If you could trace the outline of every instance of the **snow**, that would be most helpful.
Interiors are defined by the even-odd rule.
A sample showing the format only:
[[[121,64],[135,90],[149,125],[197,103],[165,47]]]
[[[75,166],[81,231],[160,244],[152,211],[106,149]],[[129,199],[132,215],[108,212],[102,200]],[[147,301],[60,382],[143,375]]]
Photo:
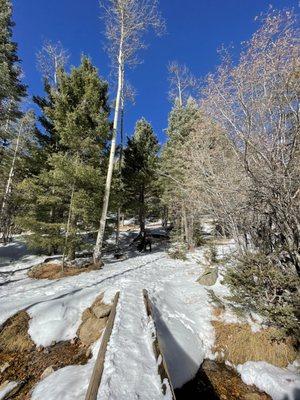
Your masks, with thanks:
[[[26,309],[30,316],[29,333],[36,345],[49,346],[53,341],[70,340],[75,337],[80,324],[83,311],[92,304],[99,294],[104,293],[103,302],[111,303],[116,292],[120,290],[120,298],[114,327],[107,351],[103,375],[99,393],[100,399],[121,400],[135,399],[152,400],[171,399],[169,391],[163,396],[156,362],[152,349],[153,336],[155,332],[152,320],[147,317],[141,291],[147,288],[153,308],[157,333],[174,387],[180,387],[195,376],[204,358],[213,358],[214,330],[211,323],[213,319],[211,301],[208,290],[212,290],[225,303],[230,292],[222,282],[223,267],[218,268],[221,273],[215,285],[208,288],[195,282],[203,271],[203,251],[199,250],[189,255],[187,261],[173,260],[163,251],[155,251],[146,254],[134,253],[126,260],[118,261],[109,256],[105,257],[105,267],[101,270],[88,272],[58,280],[35,280],[28,277],[27,272],[30,267],[43,261],[46,257],[30,255],[21,243],[11,243],[7,248],[0,247],[0,311],[0,325],[19,310]],[[37,384],[32,395],[32,400],[42,400],[47,390],[47,400],[84,400],[100,342],[93,345],[93,356],[86,365],[74,365],[59,369]],[[250,384],[254,384],[271,395],[275,400],[294,399],[293,391],[300,390],[299,376],[292,370],[283,370],[263,362],[248,362],[238,367],[244,381]],[[227,308],[223,317],[226,322],[238,321],[236,315]],[[218,247],[219,255],[225,255],[234,248],[232,243]],[[253,329],[259,329],[261,320],[253,323]],[[1,259],[4,250],[6,255]],[[16,255],[9,254],[16,251]]]
[[[112,337],[108,350],[100,391],[102,398],[124,400],[129,398],[128,393],[135,393],[137,399],[142,394],[143,399],[161,399],[163,395],[161,391],[161,383],[152,349],[152,326],[146,314],[142,296],[142,289],[148,289],[150,300],[155,306],[158,334],[162,341],[174,386],[178,387],[194,376],[212,344],[214,339],[214,332],[210,322],[211,317],[208,294],[204,287],[195,282],[201,273],[201,267],[197,262],[202,256],[201,252],[197,253],[197,260],[193,258],[186,262],[170,259],[163,250],[145,254],[136,254],[124,261],[117,261],[110,257],[106,257],[106,265],[102,270],[88,272],[58,280],[34,280],[27,276],[28,268],[41,262],[46,257],[38,256],[26,256],[3,268],[14,271],[13,278],[0,287],[0,324],[21,309],[26,309],[30,316],[29,333],[36,345],[48,346],[54,341],[69,340],[75,337],[80,324],[83,311],[90,306],[98,295],[104,292],[104,302],[111,302],[116,292],[120,291],[120,302]],[[48,400],[67,399],[67,391],[71,386],[74,399],[84,399],[95,358],[83,366],[69,366],[56,371],[36,386],[33,399],[42,399],[47,385]],[[168,331],[173,335],[173,341],[165,340]],[[168,391],[163,399],[171,398]],[[181,349],[174,355],[174,349]]]
[[[254,385],[271,396],[273,400],[298,400],[300,397],[300,375],[286,369],[280,368],[262,361],[252,362],[254,361],[249,361],[238,366],[237,369],[241,376],[243,381],[248,385]]]
[[[14,388],[18,386],[19,382],[17,382],[11,381],[13,382],[9,382],[6,384],[1,385],[0,390],[0,400],[5,398],[7,394],[9,394]]]
[[[154,332],[153,321],[149,319],[145,312],[145,307],[139,284],[136,281],[128,292],[122,291],[120,295],[114,327],[110,340],[107,351],[104,370],[97,399],[122,400],[141,398],[141,394],[144,400],[172,399],[170,389],[164,396],[162,393],[160,376],[158,374],[157,363],[152,348],[153,336]]]
[[[100,340],[93,344],[92,354],[93,356],[86,365],[70,366],[65,367],[54,372],[38,383],[39,384],[35,387],[31,396],[31,400],[45,400],[45,393],[47,393],[47,400],[71,400],[84,399],[92,372],[95,361],[100,345]]]

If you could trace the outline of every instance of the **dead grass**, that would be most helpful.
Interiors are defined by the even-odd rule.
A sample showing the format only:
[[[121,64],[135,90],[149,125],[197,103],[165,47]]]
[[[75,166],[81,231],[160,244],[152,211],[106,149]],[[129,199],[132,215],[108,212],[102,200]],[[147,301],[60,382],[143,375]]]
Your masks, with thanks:
[[[57,263],[45,263],[37,266],[28,271],[28,275],[30,278],[39,279],[46,279],[51,280],[63,278],[65,277],[78,275],[85,272],[89,272],[98,269],[94,264],[91,264],[86,267],[77,268],[73,267],[65,267],[62,272],[61,264]]]
[[[21,311],[15,315],[5,322],[0,332],[0,351],[8,352],[29,350],[33,348],[34,344],[30,337],[28,333],[28,324],[30,319],[28,315],[25,311]]]
[[[221,321],[212,321],[215,330],[216,338],[214,349],[215,352],[218,352],[218,361],[228,360],[235,365],[241,364],[247,361],[264,361],[280,367],[285,367],[297,358],[297,353],[293,345],[293,340],[290,338],[280,341],[273,340],[278,334],[278,330],[274,328],[265,329],[258,332],[252,332],[251,327],[247,324],[239,324],[231,323],[227,324]]]

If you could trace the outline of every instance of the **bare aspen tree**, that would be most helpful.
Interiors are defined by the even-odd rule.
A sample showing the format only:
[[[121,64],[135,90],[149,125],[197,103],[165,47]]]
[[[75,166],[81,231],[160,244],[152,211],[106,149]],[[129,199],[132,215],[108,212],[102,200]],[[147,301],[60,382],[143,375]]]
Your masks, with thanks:
[[[54,43],[50,41],[46,41],[43,45],[42,49],[38,52],[36,56],[37,60],[37,66],[42,75],[53,87],[57,87],[57,74],[58,70],[66,65],[69,59],[69,55],[68,51],[63,48],[61,42]]]
[[[34,115],[30,112],[26,113],[20,120],[17,127],[17,131],[11,164],[8,175],[1,205],[0,220],[0,229],[3,242],[6,243],[7,239],[8,239],[9,235],[7,224],[7,209],[11,192],[12,191],[13,179],[15,172],[16,166],[16,162],[20,151],[21,145],[22,136],[26,130],[31,128],[34,120]]]
[[[175,104],[177,100],[179,104],[182,107],[187,99],[197,87],[198,83],[196,78],[192,74],[189,69],[186,65],[180,65],[178,62],[174,61],[169,64],[168,69],[170,76],[169,75],[170,87],[169,95],[171,102],[172,100]]]
[[[125,81],[125,77],[123,77],[124,84],[121,97],[120,114],[121,114],[120,119],[120,143],[119,166],[119,173],[121,174],[122,167],[123,161],[124,135],[124,117],[126,100],[129,100],[134,105],[136,95],[135,90],[129,83]],[[119,244],[120,232],[121,212],[121,208],[119,205],[117,212],[116,235],[116,247],[118,248]],[[123,218],[124,221],[124,215]]]
[[[113,128],[108,169],[100,224],[94,250],[94,261],[97,265],[100,261],[108,207],[109,201],[114,161],[116,146],[117,132],[120,114],[121,100],[124,83],[124,75],[126,66],[135,65],[138,61],[137,54],[139,50],[145,48],[143,40],[143,35],[147,32],[149,28],[153,28],[156,32],[160,33],[164,27],[158,8],[158,0],[107,0],[100,3],[106,26],[106,36],[109,43],[108,50],[111,57],[112,63],[117,72],[117,91],[116,95]]]
[[[217,121],[227,134],[235,149],[248,180],[247,197],[247,214],[244,207],[239,207],[239,211],[231,214],[236,228],[240,233],[250,237],[253,244],[265,254],[276,254],[278,264],[289,265],[297,269],[300,276],[300,253],[299,249],[300,237],[300,173],[300,142],[299,138],[300,126],[299,72],[300,64],[299,32],[295,15],[290,11],[279,12],[272,10],[263,19],[261,26],[244,48],[238,64],[234,66],[226,59],[215,74],[209,75],[204,93],[205,99],[203,104],[213,120]]]

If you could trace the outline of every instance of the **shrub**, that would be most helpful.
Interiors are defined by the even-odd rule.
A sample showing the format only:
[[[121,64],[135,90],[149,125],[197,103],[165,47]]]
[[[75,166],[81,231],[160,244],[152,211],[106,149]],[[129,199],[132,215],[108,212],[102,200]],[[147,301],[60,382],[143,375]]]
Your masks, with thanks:
[[[273,325],[279,327],[285,334],[297,337],[299,333],[299,277],[289,269],[285,270],[281,265],[277,265],[270,257],[260,253],[246,253],[245,255],[237,259],[233,266],[228,269],[225,277],[225,281],[229,286],[233,294],[232,301],[241,305],[245,310],[257,312],[265,318],[269,325]]]

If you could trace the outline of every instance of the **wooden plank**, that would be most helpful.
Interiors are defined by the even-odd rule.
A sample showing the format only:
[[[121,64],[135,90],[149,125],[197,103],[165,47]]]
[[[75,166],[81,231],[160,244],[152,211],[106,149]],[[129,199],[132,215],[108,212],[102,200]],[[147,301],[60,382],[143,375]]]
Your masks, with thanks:
[[[159,344],[155,322],[153,315],[153,311],[151,303],[149,297],[148,292],[145,288],[143,291],[143,296],[146,309],[147,313],[147,315],[151,317],[153,321],[156,332],[155,339],[153,342],[153,350],[157,361],[160,357],[160,362],[158,365],[158,372],[161,378],[163,394],[166,394],[167,386],[164,382],[166,380],[168,381],[171,392],[172,398],[173,400],[177,400],[176,399],[173,387],[171,382],[170,377],[164,357]]]
[[[86,395],[85,400],[96,400],[103,372],[104,366],[105,356],[107,347],[112,331],[116,314],[116,309],[118,302],[119,296],[119,292],[117,292],[114,298],[113,306],[112,307],[107,323],[103,336],[100,348],[97,357],[89,385]]]

